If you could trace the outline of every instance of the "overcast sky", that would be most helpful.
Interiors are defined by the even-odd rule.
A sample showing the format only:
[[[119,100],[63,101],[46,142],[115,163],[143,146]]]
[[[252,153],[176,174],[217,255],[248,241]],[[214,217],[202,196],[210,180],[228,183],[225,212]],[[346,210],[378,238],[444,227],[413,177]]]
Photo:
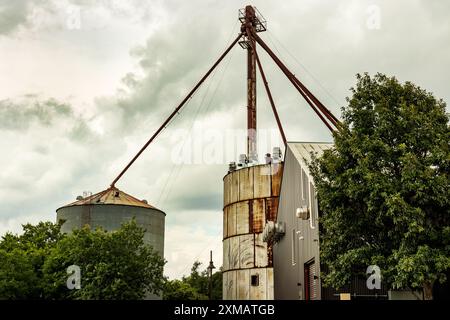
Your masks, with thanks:
[[[106,188],[113,179],[238,33],[237,12],[248,3],[241,1],[71,0],[0,0],[0,197],[0,235],[8,231],[20,232],[22,223],[56,219],[55,209],[72,201],[84,191],[98,192]],[[297,0],[293,1],[252,1],[268,21],[268,31],[259,35],[324,104],[338,116],[351,87],[355,84],[355,74],[380,72],[395,76],[402,81],[412,81],[448,102],[450,98],[449,82],[450,78],[450,1],[420,0],[377,1],[345,0],[338,1]],[[246,53],[237,45],[213,75],[187,104],[185,108],[141,157],[117,185],[121,189],[156,206],[167,213],[165,246],[166,274],[172,278],[188,273],[194,260],[198,259],[206,264],[212,249],[216,266],[222,263],[222,179],[227,171],[227,163],[245,151],[245,138],[241,137],[246,125]],[[260,54],[288,139],[292,141],[331,141],[331,135],[260,48]],[[261,131],[260,158],[281,142],[260,80],[258,90],[258,127]],[[183,152],[182,162],[177,156],[180,148]]]

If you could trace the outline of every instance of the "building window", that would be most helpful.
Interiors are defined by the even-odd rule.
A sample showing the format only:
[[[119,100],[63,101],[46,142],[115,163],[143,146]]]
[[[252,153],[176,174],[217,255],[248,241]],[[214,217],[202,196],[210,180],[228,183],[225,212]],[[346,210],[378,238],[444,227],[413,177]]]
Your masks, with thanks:
[[[259,286],[259,275],[251,275],[251,285],[254,286]]]

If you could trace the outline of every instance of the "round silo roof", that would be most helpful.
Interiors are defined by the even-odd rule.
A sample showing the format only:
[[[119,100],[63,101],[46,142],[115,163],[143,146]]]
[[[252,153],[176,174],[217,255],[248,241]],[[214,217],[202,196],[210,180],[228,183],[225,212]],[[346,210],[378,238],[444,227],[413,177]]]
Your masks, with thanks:
[[[58,210],[65,207],[87,205],[117,205],[134,206],[152,209],[162,211],[151,205],[145,200],[140,200],[120,190],[115,187],[112,187],[100,192],[87,197],[83,197],[77,198],[78,200],[69,204],[63,206],[57,209]]]

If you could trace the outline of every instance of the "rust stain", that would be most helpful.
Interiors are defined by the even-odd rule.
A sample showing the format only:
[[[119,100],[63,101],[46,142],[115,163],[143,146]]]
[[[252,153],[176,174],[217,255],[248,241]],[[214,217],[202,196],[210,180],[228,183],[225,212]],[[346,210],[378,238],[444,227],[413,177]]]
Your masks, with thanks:
[[[279,200],[278,196],[277,198],[270,198],[266,199],[266,221],[276,221],[277,217],[277,212]]]
[[[264,199],[256,199],[252,201],[253,217],[253,222],[251,230],[255,233],[262,233],[265,222],[264,215],[265,217],[264,210]]]

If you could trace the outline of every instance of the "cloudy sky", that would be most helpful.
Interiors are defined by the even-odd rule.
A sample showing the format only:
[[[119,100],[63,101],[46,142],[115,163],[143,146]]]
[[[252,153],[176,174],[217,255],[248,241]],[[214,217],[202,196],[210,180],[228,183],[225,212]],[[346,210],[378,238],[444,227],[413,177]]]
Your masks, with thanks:
[[[84,191],[98,192],[106,188],[121,169],[162,122],[238,33],[237,12],[248,2],[216,0],[127,0],[0,0],[0,233],[21,231],[21,223],[55,220],[55,209],[72,201]],[[449,82],[450,58],[450,2],[421,0],[259,1],[252,1],[268,21],[268,31],[260,36],[327,107],[338,116],[357,74],[381,72],[414,82],[448,102],[450,98]],[[158,207],[167,213],[165,246],[166,274],[172,278],[187,274],[193,261],[198,259],[206,264],[211,249],[217,267],[222,263],[222,179],[227,170],[227,163],[245,151],[245,140],[242,136],[246,123],[246,87],[245,51],[237,46],[165,130],[118,183],[119,188]],[[330,134],[261,49],[260,54],[288,139],[292,141],[330,141]],[[260,156],[281,144],[264,90],[258,82],[258,125],[261,130]]]

